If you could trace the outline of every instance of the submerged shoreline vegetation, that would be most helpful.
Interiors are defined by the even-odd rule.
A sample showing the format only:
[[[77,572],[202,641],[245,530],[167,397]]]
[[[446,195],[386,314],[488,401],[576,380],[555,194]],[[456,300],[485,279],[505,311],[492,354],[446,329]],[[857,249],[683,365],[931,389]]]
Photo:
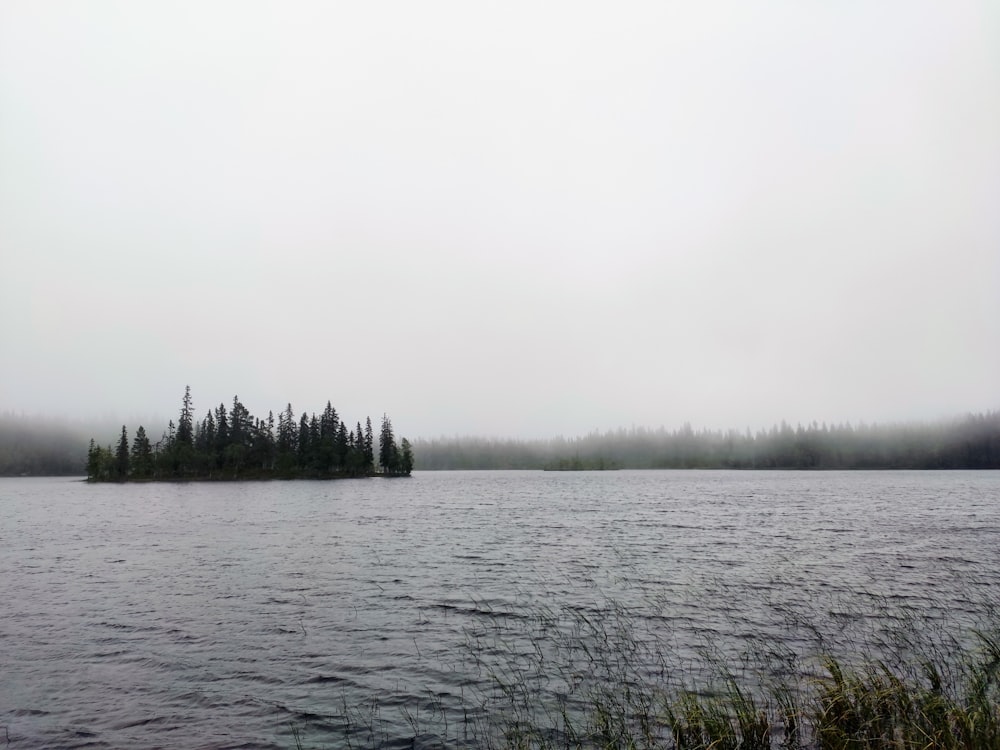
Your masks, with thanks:
[[[695,430],[688,424],[676,430],[636,428],[594,433],[574,439],[523,440],[458,437],[414,440],[415,449],[420,457],[415,468],[424,470],[487,469],[732,469],[861,470],[907,469],[928,470],[955,469],[1000,469],[1000,410],[940,422],[879,425],[810,425],[793,427],[784,422],[763,432]]]
[[[420,708],[401,708],[402,718],[389,716],[392,696],[343,705],[330,717],[311,716],[318,725],[337,726],[344,737],[336,744],[357,750],[393,747],[447,747],[483,750],[773,750],[987,749],[1000,748],[1000,620],[994,603],[979,611],[975,625],[935,612],[898,611],[880,597],[872,597],[870,611],[852,611],[855,626],[832,638],[830,626],[788,611],[786,627],[801,637],[799,649],[763,634],[735,652],[710,645],[680,652],[663,631],[649,628],[648,617],[612,601],[556,610],[543,606],[524,616],[473,607],[484,615],[484,625],[466,629],[465,666],[490,686],[471,681],[458,710],[430,697]],[[291,726],[295,748],[308,748],[308,728]],[[397,735],[403,726],[413,734],[408,738]]]
[[[177,425],[170,421],[167,431],[155,442],[151,441],[143,426],[139,425],[130,443],[128,429],[123,424],[117,446],[100,447],[92,438],[87,452],[86,473],[89,482],[166,481],[189,480],[329,479],[379,476],[384,477],[410,476],[414,463],[413,449],[406,437],[397,445],[390,418],[384,414],[376,443],[370,416],[350,429],[329,401],[320,415],[304,413],[297,419],[290,403],[276,418],[270,411],[266,420],[255,418],[235,396],[228,412],[223,403],[208,412],[200,422],[196,419],[189,385],[185,390]]]
[[[669,661],[657,640],[636,632],[627,611],[612,609],[606,621],[576,613],[569,618],[570,627],[562,630],[556,654],[566,662],[555,666],[545,648],[522,652],[513,664],[495,665],[494,688],[488,697],[491,745],[506,748],[632,748],[663,749],[758,748],[995,748],[1000,746],[1000,698],[996,668],[1000,660],[1000,633],[995,626],[969,634],[970,640],[932,638],[900,628],[890,634],[906,643],[905,657],[898,646],[867,655],[868,644],[814,644],[815,651],[795,655],[762,640],[741,653],[727,657],[705,650],[686,664]],[[555,694],[542,697],[552,684],[560,684]]]

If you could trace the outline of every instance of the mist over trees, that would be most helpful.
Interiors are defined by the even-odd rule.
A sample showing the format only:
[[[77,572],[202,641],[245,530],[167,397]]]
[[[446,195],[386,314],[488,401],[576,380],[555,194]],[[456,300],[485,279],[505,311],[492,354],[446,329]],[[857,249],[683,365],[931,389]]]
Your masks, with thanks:
[[[139,426],[134,432],[126,429],[127,461],[123,451],[121,426],[84,424],[8,413],[0,413],[0,476],[78,476],[88,474],[88,442],[93,434],[104,436],[93,444],[99,463],[92,465],[106,478],[119,477],[124,466],[126,478],[161,478],[179,471],[190,477],[207,470],[215,479],[223,472],[249,477],[272,461],[268,476],[309,476],[322,466],[354,476],[372,466],[405,473],[408,469],[544,469],[685,468],[785,469],[1000,469],[1000,412],[987,412],[941,422],[882,425],[781,425],[759,432],[694,430],[689,424],[675,430],[636,428],[591,433],[583,437],[527,440],[468,437],[404,440],[393,449],[395,436],[391,421],[374,426],[370,419],[349,425],[329,403],[320,414],[297,414],[289,407],[264,419],[255,419],[235,397],[231,405],[220,404],[196,420],[193,402],[180,409],[175,425]]]
[[[276,416],[271,411],[266,418],[255,418],[235,396],[228,410],[224,402],[208,410],[200,421],[196,417],[192,395],[188,386],[185,390],[176,425],[172,420],[159,438],[152,440],[140,424],[131,439],[127,427],[123,425],[115,443],[103,446],[91,439],[86,455],[85,473],[90,481],[206,480],[288,478],[327,478],[378,476],[408,476],[414,467],[413,446],[405,439],[397,446],[390,418],[383,414],[377,464],[374,433],[370,417],[351,428],[329,401],[320,414],[304,412],[297,416],[290,403]]]
[[[0,415],[0,476],[70,476],[83,474],[85,469],[85,451],[90,428],[57,420],[4,413]]]
[[[695,430],[687,424],[676,430],[637,428],[591,433],[580,438],[524,441],[470,437],[415,440],[416,469],[688,469],[1000,469],[1000,412],[988,412],[948,421],[925,424],[857,425],[799,425],[794,428],[784,422],[763,432]]]

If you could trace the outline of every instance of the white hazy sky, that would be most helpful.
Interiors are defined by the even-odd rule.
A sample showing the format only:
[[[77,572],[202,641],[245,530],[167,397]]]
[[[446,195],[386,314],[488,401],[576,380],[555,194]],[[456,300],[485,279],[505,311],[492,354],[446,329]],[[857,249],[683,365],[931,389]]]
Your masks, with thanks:
[[[79,417],[176,415],[185,384],[191,385],[198,415],[236,394],[258,417],[291,402],[296,411],[320,411],[328,398],[350,420],[390,413],[398,433],[409,437],[466,434],[536,437],[629,426],[763,427],[778,422],[923,420],[1000,407],[1000,8],[988,1],[780,2],[136,2],[0,0],[0,410]]]

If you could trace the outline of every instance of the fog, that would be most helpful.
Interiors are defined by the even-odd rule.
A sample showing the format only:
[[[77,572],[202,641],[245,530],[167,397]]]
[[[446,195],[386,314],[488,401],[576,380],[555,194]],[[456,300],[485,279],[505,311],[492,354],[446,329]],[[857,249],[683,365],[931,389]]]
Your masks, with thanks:
[[[992,3],[538,3],[0,2],[0,412],[161,423],[177,414],[185,385],[191,385],[197,415],[237,394],[252,413],[320,411],[328,399],[350,422],[388,412],[399,434],[546,437],[637,425],[756,429],[776,423],[925,420],[1000,407],[1000,20]]]

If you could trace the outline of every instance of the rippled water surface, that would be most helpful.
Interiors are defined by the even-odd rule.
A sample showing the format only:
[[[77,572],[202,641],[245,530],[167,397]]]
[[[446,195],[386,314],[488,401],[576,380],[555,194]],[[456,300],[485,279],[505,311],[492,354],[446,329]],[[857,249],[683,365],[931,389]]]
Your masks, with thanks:
[[[0,737],[12,748],[81,747],[294,748],[293,726],[307,747],[344,746],[344,733],[362,705],[384,722],[383,741],[401,747],[458,730],[422,724],[435,715],[459,714],[489,677],[474,657],[486,639],[495,659],[497,623],[538,620],[539,613],[580,612],[592,620],[613,611],[631,613],[682,653],[703,643],[732,644],[763,634],[794,639],[788,619],[812,618],[833,635],[858,622],[872,602],[973,620],[1000,580],[1000,473],[617,472],[423,472],[407,480],[201,484],[92,485],[60,479],[0,479]]]

